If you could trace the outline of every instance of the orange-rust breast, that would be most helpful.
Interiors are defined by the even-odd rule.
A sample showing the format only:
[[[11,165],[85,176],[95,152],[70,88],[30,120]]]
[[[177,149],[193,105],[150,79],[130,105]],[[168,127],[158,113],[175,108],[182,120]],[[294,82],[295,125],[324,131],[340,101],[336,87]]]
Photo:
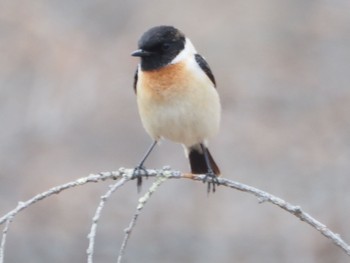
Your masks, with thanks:
[[[140,80],[139,86],[142,90],[142,92],[152,97],[152,99],[160,101],[164,100],[168,100],[172,97],[181,94],[187,86],[186,84],[188,80],[185,73],[186,69],[184,63],[175,63],[177,64],[172,64],[157,70],[149,71],[142,72],[142,76]]]

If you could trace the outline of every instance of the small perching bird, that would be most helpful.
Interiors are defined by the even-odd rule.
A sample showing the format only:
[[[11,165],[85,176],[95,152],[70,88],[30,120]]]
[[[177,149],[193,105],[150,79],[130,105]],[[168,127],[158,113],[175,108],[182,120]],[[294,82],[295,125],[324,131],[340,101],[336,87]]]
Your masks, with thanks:
[[[134,85],[140,117],[144,128],[154,141],[139,165],[135,168],[134,176],[138,178],[138,185],[141,185],[140,171],[146,171],[143,164],[159,140],[163,138],[182,144],[189,159],[192,173],[197,174],[206,174],[204,181],[208,182],[208,191],[210,191],[210,186],[212,182],[214,191],[220,171],[208,149],[208,139],[218,132],[221,112],[220,100],[216,88],[215,79],[205,59],[198,54],[191,42],[182,32],[171,26],[157,26],[150,29],[143,34],[138,43],[138,49],[131,54],[141,59],[135,74]]]

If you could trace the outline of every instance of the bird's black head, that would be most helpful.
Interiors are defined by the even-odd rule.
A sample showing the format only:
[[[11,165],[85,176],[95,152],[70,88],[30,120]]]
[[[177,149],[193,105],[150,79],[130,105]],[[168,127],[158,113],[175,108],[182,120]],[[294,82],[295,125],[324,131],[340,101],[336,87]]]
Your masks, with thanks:
[[[185,45],[185,37],[183,33],[177,29],[171,26],[158,26],[150,29],[143,34],[138,43],[139,49],[133,52],[131,55],[141,57],[141,69],[146,71],[149,70],[155,70],[160,68],[168,64],[184,49]]]

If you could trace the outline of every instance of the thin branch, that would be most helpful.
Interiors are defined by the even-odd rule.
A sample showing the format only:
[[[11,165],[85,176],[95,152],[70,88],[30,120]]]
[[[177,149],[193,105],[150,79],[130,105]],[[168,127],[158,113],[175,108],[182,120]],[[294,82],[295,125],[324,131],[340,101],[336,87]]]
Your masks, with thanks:
[[[120,177],[123,173],[123,169],[118,170],[120,171],[114,172],[109,172],[98,174],[92,174],[86,177],[80,178],[74,181],[54,187],[50,189],[35,196],[28,200],[23,202],[19,202],[16,208],[10,211],[6,214],[0,218],[0,225],[4,223],[6,224],[3,230],[0,245],[0,263],[3,263],[4,259],[4,254],[7,234],[9,230],[11,222],[12,222],[17,214],[23,210],[36,203],[53,195],[65,190],[79,186],[84,185],[87,183],[102,181],[108,179],[116,179]]]
[[[107,193],[102,196],[101,195],[101,200],[96,210],[95,214],[93,218],[93,222],[91,228],[89,235],[88,233],[89,245],[87,251],[87,255],[88,257],[87,262],[89,263],[93,263],[94,246],[95,242],[96,232],[99,219],[100,219],[101,213],[103,209],[106,202],[109,198],[116,190],[127,182],[127,178],[123,176],[118,182],[113,185],[111,185],[109,191],[108,189]]]
[[[346,254],[350,256],[350,246],[341,238],[339,234],[333,232],[325,225],[320,222],[314,218],[309,214],[303,211],[300,206],[290,204],[282,199],[273,195],[253,187],[226,179],[223,178],[218,181],[222,185],[230,187],[241,191],[250,193],[258,197],[260,203],[269,202],[275,205],[292,214],[298,218],[302,221],[307,223],[333,242],[336,245],[342,249]]]
[[[81,186],[87,183],[103,181],[107,179],[117,179],[124,173],[122,167],[119,171],[107,172],[102,173],[98,174],[92,174],[86,177],[83,177],[71,182],[54,187],[46,191],[36,195],[28,200],[23,202],[19,200],[17,207],[6,214],[0,218],[0,225],[9,219],[7,218],[13,217],[21,211],[27,208],[31,205],[37,202],[47,198],[55,194],[59,194],[61,191],[76,187],[77,186]]]
[[[124,239],[120,248],[118,257],[117,262],[117,263],[121,263],[122,259],[124,255],[127,244],[133,229],[136,224],[138,218],[141,213],[142,210],[147,202],[153,194],[162,183],[168,179],[167,175],[170,175],[166,173],[162,173],[162,177],[157,177],[157,179],[151,186],[144,196],[139,199],[139,201],[135,214],[134,214],[130,223],[128,227],[124,230],[125,234]]]
[[[6,221],[5,226],[2,232],[3,232],[1,241],[0,246],[0,263],[3,263],[4,259],[4,255],[5,249],[6,239],[10,224],[12,220],[12,218],[8,218]]]
[[[293,205],[280,198],[259,189],[237,182],[223,178],[218,178],[219,185],[227,186],[228,187],[255,195],[258,199],[260,203],[267,202],[271,203],[277,206],[290,213],[298,218],[302,221],[308,224],[319,232],[324,236],[329,239],[337,246],[343,250],[346,254],[350,256],[350,245],[343,240],[340,235],[332,231],[324,224],[320,222],[314,218],[309,214],[303,211],[300,206]],[[180,179],[185,178],[197,181],[203,181],[205,175],[196,175],[188,173],[183,173],[176,171],[172,170],[168,172],[167,178],[172,179]],[[149,174],[148,176],[162,176],[163,171],[151,170],[147,170]],[[133,169],[126,169],[124,173],[128,174],[133,172]]]
[[[332,231],[325,225],[320,222],[307,213],[302,210],[300,206],[293,205],[280,198],[258,189],[250,186],[223,178],[218,178],[218,184],[255,195],[258,199],[260,203],[265,202],[269,202],[281,208],[297,217],[302,221],[307,223],[333,242],[333,243],[339,247],[348,255],[350,255],[350,246],[337,234]],[[16,208],[12,210],[0,218],[0,225],[6,222],[2,237],[0,244],[0,254],[3,260],[7,233],[11,222],[17,214],[31,205],[39,201],[65,190],[92,182],[97,182],[109,179],[117,179],[121,177],[131,180],[134,169],[126,169],[122,168],[116,171],[99,174],[93,174],[87,177],[81,178],[75,181],[52,188],[24,202],[19,202]],[[184,178],[198,181],[202,181],[205,175],[196,175],[183,173],[166,169],[162,170],[154,170],[148,169],[147,172],[149,177],[156,177],[154,176],[165,177],[171,179],[182,179]]]

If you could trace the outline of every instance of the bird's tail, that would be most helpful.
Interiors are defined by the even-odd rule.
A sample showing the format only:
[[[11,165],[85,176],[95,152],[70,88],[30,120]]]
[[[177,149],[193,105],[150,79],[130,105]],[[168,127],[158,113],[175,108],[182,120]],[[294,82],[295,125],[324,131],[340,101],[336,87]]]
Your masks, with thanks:
[[[188,149],[189,155],[188,153],[191,168],[191,172],[194,174],[204,174],[208,173],[208,169],[209,169],[208,165],[206,161],[205,154],[202,149],[201,145],[196,145],[191,147]],[[216,176],[220,176],[220,170],[216,163],[215,162],[208,149],[205,145],[204,149],[207,153],[210,167],[213,171]]]

